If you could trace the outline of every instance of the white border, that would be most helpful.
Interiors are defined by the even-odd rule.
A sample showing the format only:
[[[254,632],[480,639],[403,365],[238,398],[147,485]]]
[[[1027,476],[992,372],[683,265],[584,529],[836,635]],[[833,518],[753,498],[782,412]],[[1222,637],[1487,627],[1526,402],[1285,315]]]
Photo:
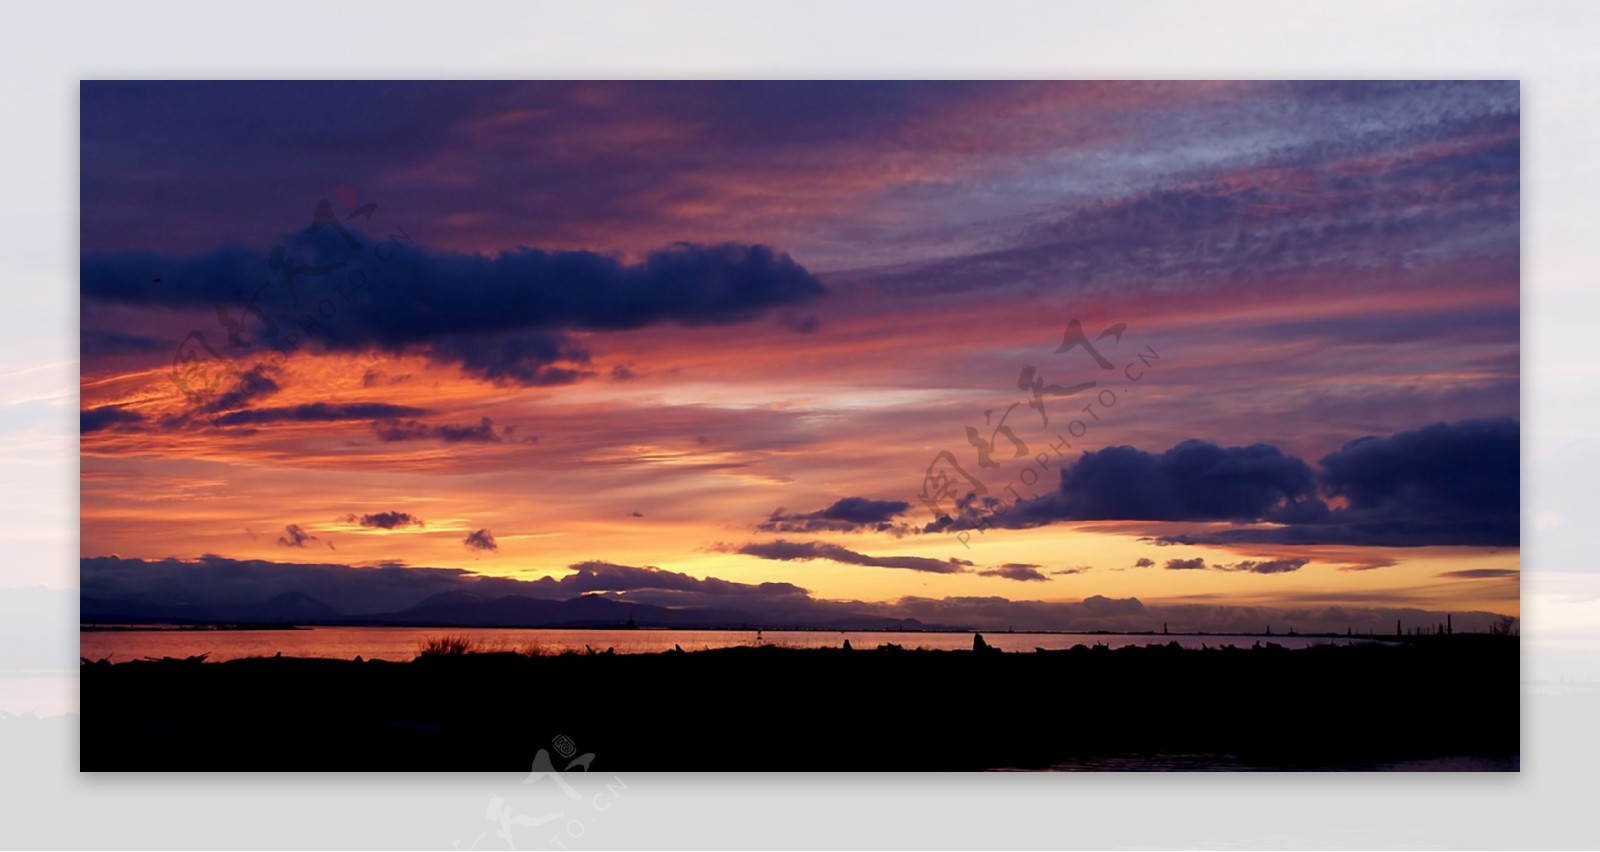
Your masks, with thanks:
[[[61,565],[62,586],[75,584],[77,473],[74,408],[77,311],[77,80],[84,78],[554,78],[717,77],[1146,78],[1506,78],[1523,80],[1525,431],[1532,478],[1554,446],[1595,434],[1600,371],[1588,367],[1597,298],[1583,291],[1600,269],[1592,226],[1600,135],[1600,4],[1581,2],[1050,2],[572,2],[277,2],[34,3],[6,5],[0,35],[6,155],[0,161],[0,246],[8,268],[6,335],[0,335],[0,393],[54,393],[63,399],[59,433],[34,437],[47,464],[18,464],[9,451],[0,504],[17,509],[1,523],[15,564]],[[960,847],[1594,847],[1600,835],[1587,817],[1599,749],[1593,727],[1560,697],[1525,701],[1523,774],[1483,776],[961,776],[921,775],[701,776],[630,774],[607,810],[586,798],[582,838],[565,838],[569,848]],[[0,844],[38,847],[197,848],[449,848],[491,828],[484,815],[488,798],[535,795],[515,776],[114,776],[77,774],[75,727],[40,722],[41,737],[0,758]],[[1545,620],[1563,624],[1563,639],[1594,647],[1595,568],[1542,563],[1537,530],[1530,525],[1524,547],[1526,633]],[[71,613],[61,612],[60,650],[77,646]],[[530,832],[522,848],[555,846]],[[1533,597],[1548,574],[1551,595]]]

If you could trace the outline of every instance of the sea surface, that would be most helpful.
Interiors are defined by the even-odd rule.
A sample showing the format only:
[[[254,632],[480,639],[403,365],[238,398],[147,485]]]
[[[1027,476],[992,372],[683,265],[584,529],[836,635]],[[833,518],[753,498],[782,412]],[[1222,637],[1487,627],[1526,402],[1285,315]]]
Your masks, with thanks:
[[[388,627],[316,627],[287,630],[201,630],[183,629],[87,630],[80,632],[80,656],[89,660],[107,659],[115,663],[154,657],[187,657],[205,654],[208,662],[275,655],[343,659],[412,660],[427,639],[448,635],[467,636],[482,650],[549,654],[615,651],[619,654],[664,652],[680,645],[685,651],[764,645],[798,648],[840,647],[847,639],[855,649],[865,650],[890,642],[908,649],[951,650],[972,649],[974,634],[963,632],[861,631],[758,631],[618,629],[475,629]],[[1183,636],[1044,633],[983,633],[986,643],[1006,652],[1032,652],[1038,647],[1052,650],[1100,644],[1115,648],[1131,645],[1178,643],[1187,648],[1234,646],[1248,648],[1257,642],[1271,642],[1293,649],[1319,644],[1371,641],[1360,639],[1283,636]]]

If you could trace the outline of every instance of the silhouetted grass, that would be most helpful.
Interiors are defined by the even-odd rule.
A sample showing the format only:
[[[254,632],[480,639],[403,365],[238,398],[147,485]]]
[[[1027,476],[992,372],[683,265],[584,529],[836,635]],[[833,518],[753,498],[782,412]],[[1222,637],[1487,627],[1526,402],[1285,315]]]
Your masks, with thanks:
[[[1161,767],[1163,754],[1217,754],[1218,765],[1282,768],[1356,767],[1442,757],[1515,757],[1520,748],[1518,638],[1458,635],[1425,641],[1338,646],[1183,649],[1174,644],[1036,652],[806,649],[751,647],[655,654],[474,652],[475,642],[448,636],[412,662],[253,658],[219,663],[87,662],[81,667],[82,770],[369,770],[527,771],[536,752],[564,736],[596,755],[595,768],[623,770],[940,770],[1045,767],[1108,755]]]
[[[460,656],[470,653],[478,653],[485,650],[479,642],[463,634],[448,634],[439,636],[430,636],[418,643],[418,657]]]
[[[555,653],[554,649],[544,646],[536,639],[519,642],[500,641],[492,644],[483,642],[465,634],[445,634],[437,636],[430,636],[419,642],[417,656],[430,658],[463,656],[471,654],[516,654],[528,657],[548,656]]]

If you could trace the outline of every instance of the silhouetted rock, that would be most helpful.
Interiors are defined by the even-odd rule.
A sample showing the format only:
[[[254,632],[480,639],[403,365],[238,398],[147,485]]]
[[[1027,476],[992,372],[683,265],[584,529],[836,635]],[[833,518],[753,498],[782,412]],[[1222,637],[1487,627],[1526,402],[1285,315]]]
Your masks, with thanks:
[[[845,638],[842,649],[846,651],[850,651],[853,650],[852,646],[849,640]]]
[[[976,653],[999,653],[999,649],[995,648],[987,643],[983,638],[981,633],[974,633],[973,651]]]

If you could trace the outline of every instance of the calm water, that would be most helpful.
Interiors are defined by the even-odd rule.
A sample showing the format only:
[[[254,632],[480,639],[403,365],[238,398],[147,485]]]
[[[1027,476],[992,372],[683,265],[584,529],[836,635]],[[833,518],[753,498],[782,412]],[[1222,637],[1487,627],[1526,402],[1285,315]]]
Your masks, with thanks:
[[[355,658],[406,661],[416,657],[420,644],[432,636],[465,635],[476,641],[482,649],[548,653],[583,652],[587,646],[598,652],[614,648],[617,653],[662,653],[678,645],[689,651],[762,644],[799,648],[839,647],[847,638],[855,649],[872,649],[883,643],[935,650],[971,649],[973,641],[971,633],[774,631],[739,631],[390,628],[384,627],[329,627],[294,630],[228,631],[162,630],[80,632],[80,656],[93,660],[109,658],[113,663],[161,656],[184,657],[205,654],[214,662],[279,654],[288,657]],[[1113,648],[1175,641],[1185,647],[1236,645],[1248,649],[1255,641],[1275,642],[1288,648],[1360,640],[1296,637],[1186,636],[984,633],[986,642],[1006,652],[1032,652],[1035,648],[1062,649],[1101,642]]]

